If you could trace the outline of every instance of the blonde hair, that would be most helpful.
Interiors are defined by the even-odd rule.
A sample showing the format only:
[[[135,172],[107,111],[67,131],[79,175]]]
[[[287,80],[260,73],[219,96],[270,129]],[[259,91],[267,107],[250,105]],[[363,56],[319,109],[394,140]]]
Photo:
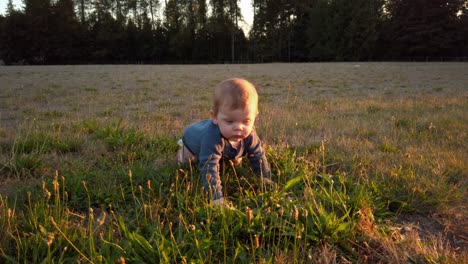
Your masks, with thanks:
[[[221,107],[227,107],[232,110],[237,109],[245,109],[254,102],[256,107],[258,103],[258,95],[254,85],[248,81],[244,79],[238,78],[232,78],[223,81],[216,87],[214,91],[212,112],[216,115]]]

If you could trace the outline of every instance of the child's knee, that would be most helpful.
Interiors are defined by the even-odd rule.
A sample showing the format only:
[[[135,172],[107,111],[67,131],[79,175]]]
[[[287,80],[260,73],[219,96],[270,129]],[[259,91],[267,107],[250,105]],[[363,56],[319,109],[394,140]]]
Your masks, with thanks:
[[[183,148],[180,148],[177,152],[176,157],[176,161],[180,164],[181,162],[182,164],[184,160],[183,157]]]
[[[190,162],[195,160],[196,158],[196,156],[191,153],[185,146],[182,146],[178,151],[176,155],[176,159],[179,164],[186,162]]]

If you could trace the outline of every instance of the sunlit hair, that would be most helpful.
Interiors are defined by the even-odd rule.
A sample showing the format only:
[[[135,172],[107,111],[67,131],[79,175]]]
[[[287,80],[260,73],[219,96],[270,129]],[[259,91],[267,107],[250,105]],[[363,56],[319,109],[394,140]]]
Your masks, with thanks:
[[[221,107],[226,107],[231,110],[240,109],[245,109],[249,106],[253,104],[257,108],[258,100],[258,95],[256,90],[253,84],[248,81],[244,79],[234,78],[225,80],[218,85],[215,89],[213,99],[213,105],[212,112],[216,115]]]

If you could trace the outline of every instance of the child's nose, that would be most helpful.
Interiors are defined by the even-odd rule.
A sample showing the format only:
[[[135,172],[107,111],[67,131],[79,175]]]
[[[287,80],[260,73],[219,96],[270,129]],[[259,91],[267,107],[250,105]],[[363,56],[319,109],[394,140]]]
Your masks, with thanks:
[[[239,123],[238,123],[234,125],[234,130],[238,131],[242,130],[242,125]]]

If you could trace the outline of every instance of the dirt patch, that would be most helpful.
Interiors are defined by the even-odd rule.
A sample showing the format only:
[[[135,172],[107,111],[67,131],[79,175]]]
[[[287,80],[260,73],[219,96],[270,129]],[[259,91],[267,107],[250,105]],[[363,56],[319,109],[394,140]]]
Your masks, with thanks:
[[[455,251],[462,252],[468,252],[468,222],[464,216],[465,208],[461,208],[461,210],[457,210],[457,212],[449,212],[442,214],[425,215],[421,214],[401,214],[396,222],[401,226],[401,233],[404,234],[413,231],[417,231],[421,239],[429,241],[435,237],[442,237]]]

